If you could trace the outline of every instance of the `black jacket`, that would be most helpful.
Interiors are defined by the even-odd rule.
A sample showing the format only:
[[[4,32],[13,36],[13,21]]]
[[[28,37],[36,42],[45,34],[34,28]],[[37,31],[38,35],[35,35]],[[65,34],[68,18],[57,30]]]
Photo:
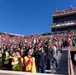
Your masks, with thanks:
[[[35,50],[32,55],[34,57],[35,57],[36,66],[37,66],[38,60],[38,52],[40,51],[36,50]]]
[[[38,51],[38,55],[37,62],[37,66],[46,66],[47,63],[46,52]]]
[[[49,49],[48,47],[44,47],[44,49],[46,53],[47,59],[52,59],[53,55],[53,49],[51,48]]]

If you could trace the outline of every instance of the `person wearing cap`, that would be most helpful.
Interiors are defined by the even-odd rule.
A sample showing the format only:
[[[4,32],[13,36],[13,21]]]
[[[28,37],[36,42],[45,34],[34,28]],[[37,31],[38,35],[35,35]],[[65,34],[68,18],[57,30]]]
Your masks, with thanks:
[[[32,50],[30,48],[27,52],[27,56],[24,57],[23,62],[24,67],[23,70],[25,72],[29,72],[36,73],[37,71],[36,70],[36,66],[35,59],[32,55]]]

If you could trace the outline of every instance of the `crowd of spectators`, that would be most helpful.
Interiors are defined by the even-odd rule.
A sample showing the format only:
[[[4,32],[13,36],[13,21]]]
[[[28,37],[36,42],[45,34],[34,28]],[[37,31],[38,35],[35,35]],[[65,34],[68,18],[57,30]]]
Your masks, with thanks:
[[[67,10],[57,11],[53,14],[55,15],[64,14],[72,12],[76,12],[76,8],[71,8]]]
[[[4,67],[3,61],[5,60],[5,51],[8,51],[13,53],[14,52],[19,51],[22,58],[25,58],[23,57],[27,56],[27,51],[30,50],[32,51],[32,56],[35,57],[36,66],[37,68],[37,72],[42,73],[44,73],[46,69],[47,70],[51,70],[51,64],[49,63],[54,63],[54,59],[55,60],[55,64],[54,67],[56,64],[56,69],[58,66],[58,62],[56,58],[54,58],[58,56],[58,51],[61,51],[62,54],[62,48],[68,46],[76,46],[76,30],[73,31],[70,31],[58,33],[50,35],[44,35],[44,36],[41,34],[32,35],[24,36],[20,36],[13,34],[15,35],[3,33],[0,33],[0,63],[1,63],[1,59],[2,59],[2,64],[1,64],[0,65],[0,69],[4,69],[5,65]],[[11,63],[11,61],[9,66],[8,64],[8,67],[12,66]],[[44,52],[46,53],[42,54],[40,52],[42,49],[42,53]],[[43,59],[46,57],[46,60]],[[11,70],[10,68],[9,70]],[[45,67],[47,68],[44,68]]]

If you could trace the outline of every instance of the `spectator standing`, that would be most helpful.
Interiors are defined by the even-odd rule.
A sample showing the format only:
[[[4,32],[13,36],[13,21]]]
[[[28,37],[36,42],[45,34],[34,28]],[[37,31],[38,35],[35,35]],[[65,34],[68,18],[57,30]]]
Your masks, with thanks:
[[[37,70],[38,72],[38,56],[39,48],[37,46],[34,50],[33,54],[32,54],[35,58],[35,59]]]
[[[32,57],[32,50],[29,49],[27,52],[27,56],[25,56],[23,60],[23,64],[24,66],[23,71],[28,72],[36,73],[36,66],[35,59],[36,58]]]
[[[12,70],[15,71],[22,71],[23,69],[23,58],[21,56],[19,51],[16,51],[16,53],[12,59],[12,63],[11,61],[12,65]]]
[[[51,70],[51,62],[53,55],[53,50],[50,44],[49,43],[49,48],[48,45],[45,45],[44,49],[46,53],[47,60],[47,64],[46,68],[47,70]]]
[[[47,58],[46,53],[43,47],[43,46],[39,48],[38,55],[38,62],[37,60],[38,64],[37,62],[38,69],[38,73],[45,73],[47,62]]]
[[[3,55],[3,59],[2,57],[3,61],[3,69],[6,70],[11,70],[12,68],[11,61],[12,63],[12,51],[11,50],[9,51],[5,50],[4,54]]]

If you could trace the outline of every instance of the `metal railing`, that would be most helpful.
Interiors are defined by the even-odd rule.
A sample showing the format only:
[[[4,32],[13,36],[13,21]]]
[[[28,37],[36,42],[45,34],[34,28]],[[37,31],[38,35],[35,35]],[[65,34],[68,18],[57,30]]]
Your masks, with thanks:
[[[72,62],[71,56],[70,47],[68,47],[68,75],[74,75],[73,63]]]

